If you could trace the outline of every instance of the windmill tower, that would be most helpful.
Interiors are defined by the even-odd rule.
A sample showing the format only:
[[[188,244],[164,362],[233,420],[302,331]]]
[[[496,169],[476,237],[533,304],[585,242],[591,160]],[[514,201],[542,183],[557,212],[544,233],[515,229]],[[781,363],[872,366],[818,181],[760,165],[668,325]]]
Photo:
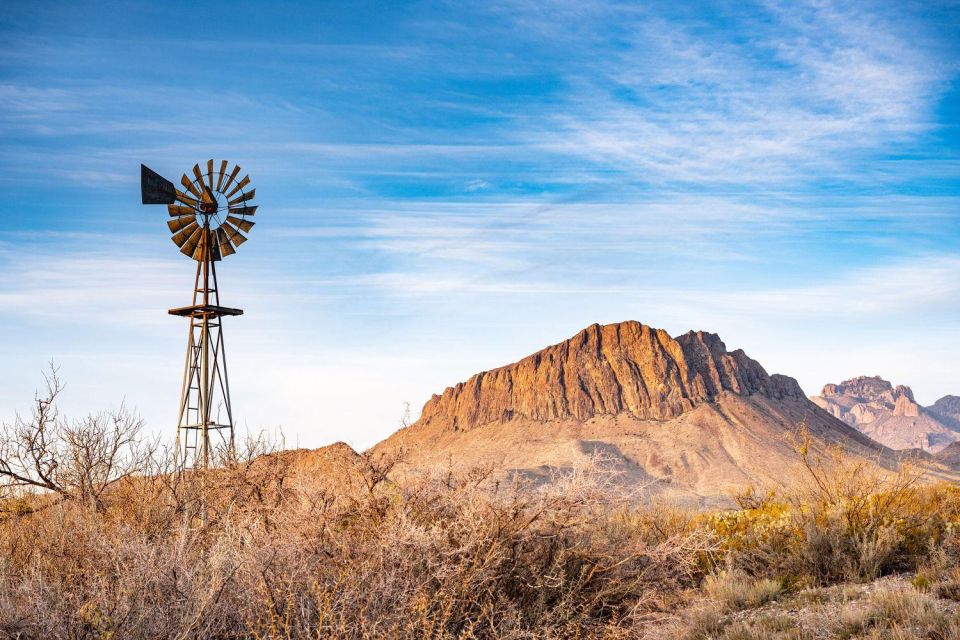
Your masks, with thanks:
[[[181,177],[182,191],[160,175],[141,164],[141,189],[143,204],[166,204],[170,218],[167,224],[180,251],[197,262],[191,305],[168,310],[168,314],[188,318],[190,322],[177,425],[177,451],[182,468],[208,468],[216,447],[234,447],[234,428],[222,324],[223,317],[243,315],[242,309],[221,306],[215,265],[248,239],[241,232],[249,232],[255,223],[250,219],[258,207],[250,203],[255,198],[255,189],[249,189],[249,175],[237,180],[241,167],[235,166],[227,173],[228,161],[222,160],[217,171],[212,160],[208,160],[205,173],[198,164],[192,168],[193,179],[186,174]]]

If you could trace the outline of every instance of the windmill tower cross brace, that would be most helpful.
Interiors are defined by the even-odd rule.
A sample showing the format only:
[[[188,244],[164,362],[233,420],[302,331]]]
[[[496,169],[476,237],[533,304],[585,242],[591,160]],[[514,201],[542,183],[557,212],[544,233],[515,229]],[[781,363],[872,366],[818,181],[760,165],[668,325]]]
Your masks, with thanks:
[[[168,310],[169,314],[189,318],[190,322],[177,425],[177,447],[178,465],[182,468],[209,468],[214,451],[213,438],[221,447],[234,448],[234,427],[222,325],[222,317],[242,315],[243,310],[220,305],[215,264],[235,252],[247,239],[242,233],[250,231],[255,224],[252,219],[258,207],[250,203],[255,198],[255,189],[246,190],[250,183],[249,175],[237,180],[241,168],[237,166],[227,173],[228,161],[222,160],[217,171],[212,159],[207,161],[204,172],[198,163],[192,168],[193,179],[185,173],[180,180],[185,192],[144,165],[141,165],[142,204],[166,204],[170,218],[167,223],[174,242],[184,254],[197,262],[191,305]]]

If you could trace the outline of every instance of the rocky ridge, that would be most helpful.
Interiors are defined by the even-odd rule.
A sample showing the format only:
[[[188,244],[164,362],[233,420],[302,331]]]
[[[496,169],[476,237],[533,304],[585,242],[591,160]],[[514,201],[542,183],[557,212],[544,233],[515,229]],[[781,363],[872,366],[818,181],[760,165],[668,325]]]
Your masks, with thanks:
[[[434,396],[424,405],[420,422],[427,425],[441,421],[456,430],[467,430],[486,424],[517,419],[541,421],[564,419],[583,421],[601,415],[627,414],[640,419],[669,420],[685,413],[725,392],[743,395],[762,394],[770,398],[803,397],[803,393],[796,381],[786,376],[768,375],[761,365],[740,350],[729,352],[717,334],[692,331],[673,339],[666,331],[630,321],[606,326],[594,324],[567,340],[537,352],[513,364],[478,374]]]
[[[825,410],[871,438],[893,449],[921,449],[925,451],[937,452],[960,439],[960,397],[946,396],[930,407],[923,407],[917,403],[910,387],[903,385],[896,385],[878,376],[860,376],[840,383],[825,385],[820,395],[812,397],[812,401]]]
[[[608,325],[591,325],[569,339],[536,352],[512,364],[478,374],[430,398],[416,423],[401,429],[371,449],[372,454],[398,455],[404,462],[398,474],[415,474],[452,467],[482,468],[504,479],[519,478],[548,484],[583,469],[592,469],[640,500],[655,496],[694,507],[731,504],[730,495],[748,485],[765,488],[781,485],[806,472],[793,445],[800,429],[809,435],[809,452],[827,458],[837,447],[868,464],[897,464],[893,453],[813,404],[791,377],[770,374],[741,350],[729,351],[716,334],[695,330],[673,338],[665,331],[631,321]]]

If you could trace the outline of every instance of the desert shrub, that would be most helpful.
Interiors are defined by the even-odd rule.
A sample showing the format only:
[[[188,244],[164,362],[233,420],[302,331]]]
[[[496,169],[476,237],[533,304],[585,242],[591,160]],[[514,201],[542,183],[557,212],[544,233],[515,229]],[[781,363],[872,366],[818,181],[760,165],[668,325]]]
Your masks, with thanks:
[[[947,522],[937,506],[945,495],[943,490],[930,492],[920,485],[922,474],[905,462],[895,471],[888,471],[869,460],[848,458],[839,448],[832,450],[826,459],[812,453],[809,433],[801,429],[794,446],[807,471],[806,481],[797,485],[786,497],[795,523],[800,532],[799,558],[817,580],[824,582],[845,579],[871,579],[887,573],[914,568],[924,559],[929,549],[929,541],[943,536]]]
[[[956,616],[949,613],[936,603],[933,597],[908,588],[879,590],[869,598],[869,615],[871,622],[867,638],[940,639],[946,640],[960,637],[960,621]]]
[[[736,622],[725,628],[717,638],[723,640],[813,640],[817,636],[809,630],[799,628],[794,620],[786,616],[769,615],[761,617],[751,621],[744,621]]]
[[[296,593],[295,615],[287,627],[305,631],[330,623],[331,631],[352,628],[372,635],[386,625],[394,635],[489,637],[535,631],[565,636],[569,628],[617,626],[657,607],[664,594],[695,583],[694,559],[701,550],[693,538],[668,538],[649,545],[609,517],[615,511],[600,490],[580,475],[538,491],[517,483],[506,492],[493,493],[487,475],[430,477],[400,486],[385,484],[382,489],[395,497],[379,518],[348,518],[349,536],[331,539],[331,576],[315,583],[311,597]]]
[[[931,594],[938,598],[956,602],[960,602],[960,567],[938,564],[919,571],[911,583],[921,592]]]
[[[789,505],[773,494],[769,494],[759,501],[753,502],[749,507],[706,515],[702,525],[716,535],[726,565],[751,575],[770,575],[779,571],[783,573],[785,553],[795,552],[804,535]],[[793,580],[789,578],[788,583],[792,584]]]
[[[698,640],[719,637],[725,627],[727,622],[723,614],[718,607],[714,606],[701,604],[690,608],[683,612],[682,622],[672,635],[679,639],[688,640]]]
[[[703,588],[707,595],[721,605],[724,609],[732,611],[758,607],[773,600],[783,592],[783,586],[780,581],[763,578],[753,578],[742,573],[733,571],[723,571],[707,576],[704,581]]]
[[[109,488],[141,470],[154,451],[155,444],[141,438],[142,420],[123,406],[116,410],[89,415],[80,420],[67,420],[59,414],[57,399],[63,388],[56,368],[52,365],[46,377],[46,391],[36,394],[30,414],[25,417],[18,413],[13,422],[0,424],[0,500],[6,504],[0,513],[22,510],[27,507],[22,501],[23,496],[42,491],[44,500],[30,502],[30,508],[40,508],[65,500],[78,501],[99,511],[103,508],[102,496]]]
[[[807,472],[795,485],[759,497],[750,491],[740,498],[742,509],[707,516],[703,524],[717,535],[726,564],[750,574],[777,578],[790,588],[852,580],[867,580],[894,572],[915,570],[930,560],[933,554],[949,555],[953,565],[958,561],[960,540],[960,492],[955,486],[921,484],[922,473],[906,464],[891,472],[868,460],[847,457],[837,448],[824,457],[814,454],[808,432],[801,428],[795,440],[796,451]]]
[[[828,598],[830,604],[808,608],[804,615],[796,615],[795,602],[788,602],[785,609],[769,610],[722,615],[721,609],[698,606],[682,615],[683,624],[670,637],[688,640],[748,640],[757,639],[802,640],[820,638],[894,638],[916,640],[951,640],[960,636],[960,618],[931,595],[918,592],[901,581],[875,584],[873,589],[863,589],[840,599]]]

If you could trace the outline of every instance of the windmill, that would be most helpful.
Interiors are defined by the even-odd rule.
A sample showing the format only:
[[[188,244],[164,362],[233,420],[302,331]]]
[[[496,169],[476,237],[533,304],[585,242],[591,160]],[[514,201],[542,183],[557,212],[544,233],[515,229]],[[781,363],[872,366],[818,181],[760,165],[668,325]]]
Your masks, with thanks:
[[[191,305],[167,310],[169,314],[189,318],[190,322],[180,401],[177,431],[177,450],[180,464],[186,468],[207,468],[210,462],[214,437],[219,445],[234,448],[234,430],[222,326],[222,317],[243,315],[241,309],[221,306],[217,282],[216,264],[247,240],[243,233],[251,230],[255,223],[251,219],[258,206],[250,204],[255,196],[255,189],[251,189],[249,175],[237,180],[241,170],[236,164],[228,173],[228,160],[221,161],[217,170],[213,159],[207,161],[204,172],[198,163],[192,169],[193,178],[185,173],[180,180],[184,192],[145,165],[141,165],[142,204],[166,204],[170,218],[167,222],[173,241],[183,254],[197,262]]]

